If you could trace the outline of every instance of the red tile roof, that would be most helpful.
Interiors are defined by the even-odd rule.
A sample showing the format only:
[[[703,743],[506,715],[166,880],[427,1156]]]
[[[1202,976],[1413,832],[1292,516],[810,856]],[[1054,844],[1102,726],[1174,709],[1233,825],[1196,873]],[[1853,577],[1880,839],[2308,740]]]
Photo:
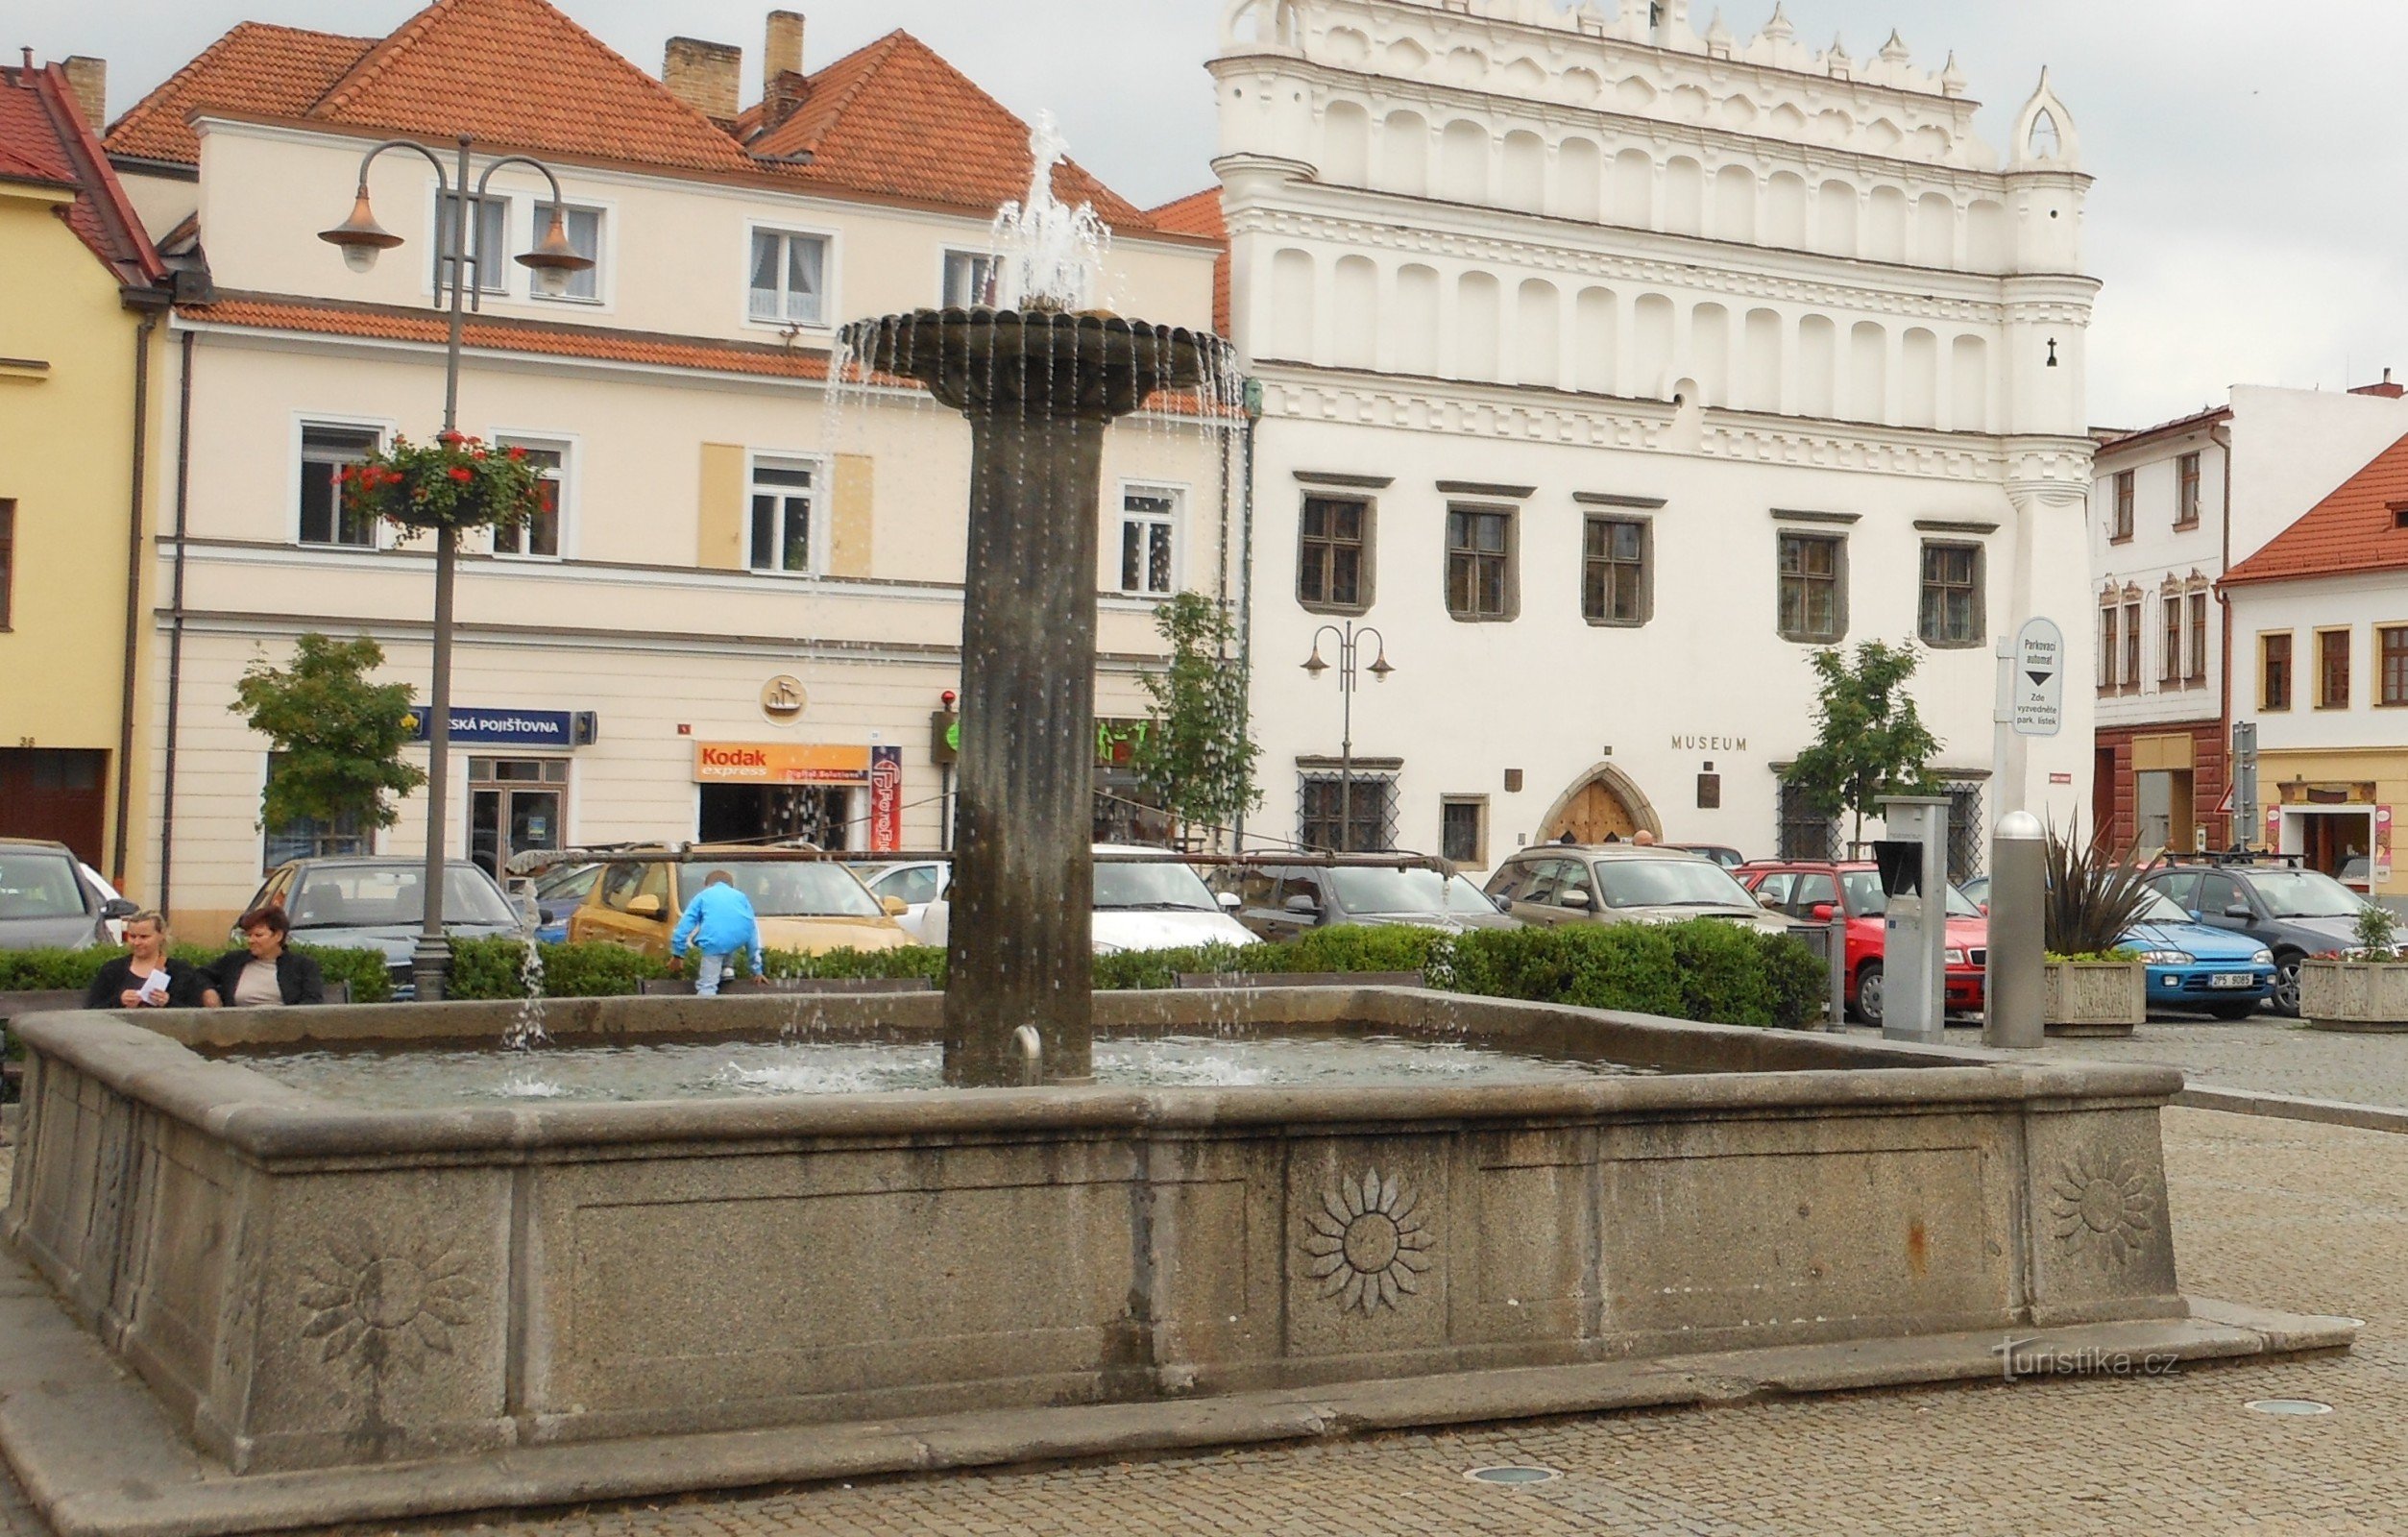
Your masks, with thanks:
[[[1034,165],[1028,126],[936,53],[909,34],[897,30],[808,76],[805,100],[791,117],[751,139],[749,151],[765,160],[785,161],[793,178],[804,184],[989,211],[1025,196]],[[1053,189],[1066,204],[1088,203],[1115,230],[1143,231],[1153,228],[1149,218],[1072,161],[1058,167]]]
[[[2222,580],[2225,586],[2349,573],[2408,569],[2408,527],[2399,526],[2400,509],[2408,508],[2408,438],[2403,436],[2254,553],[2229,570]]]
[[[59,65],[35,69],[0,68],[0,177],[73,189],[75,196],[65,208],[65,223],[124,285],[137,288],[163,282],[167,270],[133,210],[90,127],[83,121],[75,95]]]
[[[1214,298],[1214,329],[1225,337],[1231,334],[1230,312],[1230,256],[1219,187],[1211,187],[1148,211],[1148,217],[1162,231],[1206,237],[1220,245],[1215,266]]]
[[[240,23],[120,116],[108,132],[106,145],[112,156],[185,164],[198,163],[198,142],[188,119],[196,110],[218,108],[280,117],[300,117],[363,57],[377,40],[252,22]]]

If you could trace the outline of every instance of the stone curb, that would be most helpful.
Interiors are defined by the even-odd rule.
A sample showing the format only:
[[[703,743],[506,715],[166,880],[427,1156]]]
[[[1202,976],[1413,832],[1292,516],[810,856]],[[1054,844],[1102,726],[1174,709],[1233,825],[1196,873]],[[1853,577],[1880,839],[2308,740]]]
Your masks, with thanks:
[[[197,1455],[143,1388],[65,1315],[46,1288],[11,1256],[0,1269],[0,1452],[58,1537],[205,1537],[906,1474],[1343,1437],[1395,1429],[1648,1408],[1723,1404],[1796,1394],[2139,1369],[2139,1362],[2203,1362],[2349,1349],[2356,1323],[2197,1300],[2190,1318],[2034,1329],[2012,1335],[2021,1370],[2003,1370],[2000,1333],[1965,1333],[1330,1385],[1183,1401],[966,1413],[909,1420],[545,1446],[395,1467],[235,1476]]]
[[[2190,1086],[2177,1094],[2171,1103],[2177,1107],[2298,1120],[2391,1133],[2408,1133],[2408,1109],[2362,1104],[2205,1086]]]

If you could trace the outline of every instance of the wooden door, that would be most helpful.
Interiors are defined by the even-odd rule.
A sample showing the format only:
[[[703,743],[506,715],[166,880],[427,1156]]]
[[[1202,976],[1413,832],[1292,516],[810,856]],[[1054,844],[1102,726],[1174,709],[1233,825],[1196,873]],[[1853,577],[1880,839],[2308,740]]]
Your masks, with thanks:
[[[1602,780],[1593,780],[1582,788],[1542,831],[1540,842],[1556,842],[1569,833],[1573,842],[1584,844],[1602,843],[1610,834],[1620,841],[1629,842],[1639,827],[1636,818],[1618,796]]]
[[[103,866],[108,753],[98,750],[13,748],[0,750],[0,836],[56,841],[67,844],[82,861],[96,867]]]

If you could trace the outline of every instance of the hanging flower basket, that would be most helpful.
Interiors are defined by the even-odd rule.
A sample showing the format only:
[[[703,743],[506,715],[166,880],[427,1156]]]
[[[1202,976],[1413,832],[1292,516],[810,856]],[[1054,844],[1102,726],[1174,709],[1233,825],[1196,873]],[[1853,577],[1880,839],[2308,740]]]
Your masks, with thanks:
[[[521,448],[492,450],[475,437],[447,432],[428,445],[397,436],[391,447],[341,472],[339,479],[347,510],[416,529],[510,528],[525,523],[543,509],[541,480]]]

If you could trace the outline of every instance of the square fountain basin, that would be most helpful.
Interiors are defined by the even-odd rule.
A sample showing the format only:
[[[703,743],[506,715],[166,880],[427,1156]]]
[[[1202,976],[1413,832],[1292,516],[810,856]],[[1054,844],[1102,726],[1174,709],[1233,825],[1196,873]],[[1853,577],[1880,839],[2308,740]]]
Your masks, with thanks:
[[[1569,1071],[1530,1082],[935,1090],[603,1102],[535,1100],[384,1109],[276,1082],[261,1052],[450,1050],[499,1041],[516,1004],[454,1004],[27,1018],[26,1118],[4,1231],[99,1337],[137,1371],[204,1451],[237,1470],[328,1468],[544,1443],[1052,1404],[1122,1402],[1749,1347],[2181,1315],[2157,1128],[2179,1073],[2142,1065],[2029,1064],[1977,1049],[1916,1047],[1377,987],[1098,994],[1099,1036],[1387,1036],[1641,1072]],[[546,1021],[561,1047],[724,1037],[936,1039],[938,995],[559,1000]]]

